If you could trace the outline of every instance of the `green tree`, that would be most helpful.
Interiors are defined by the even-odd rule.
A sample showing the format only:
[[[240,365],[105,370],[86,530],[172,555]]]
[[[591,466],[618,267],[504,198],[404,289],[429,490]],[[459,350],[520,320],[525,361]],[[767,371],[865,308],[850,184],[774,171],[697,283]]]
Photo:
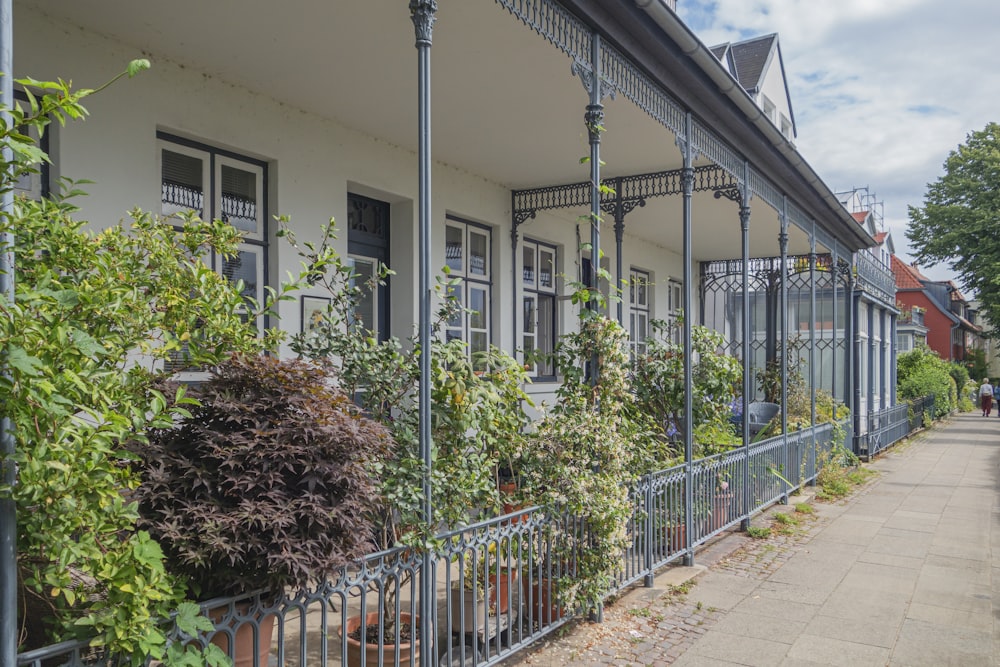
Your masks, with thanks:
[[[966,141],[949,154],[944,164],[944,175],[928,186],[922,207],[909,207],[910,226],[905,234],[914,246],[917,261],[932,264],[947,262],[956,273],[962,285],[978,294],[988,319],[995,324],[1000,323],[1000,238],[996,233],[1000,222],[1000,124],[990,122],[983,130],[969,134]]]

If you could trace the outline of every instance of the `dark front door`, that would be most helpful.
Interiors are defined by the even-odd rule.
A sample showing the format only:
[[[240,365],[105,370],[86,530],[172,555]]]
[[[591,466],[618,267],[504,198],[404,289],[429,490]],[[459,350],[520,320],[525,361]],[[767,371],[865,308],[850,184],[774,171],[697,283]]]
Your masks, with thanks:
[[[389,266],[389,233],[390,207],[389,203],[354,194],[348,194],[348,254],[355,271],[357,284],[365,287],[377,273],[379,264]],[[373,290],[365,288],[356,313],[357,325],[367,330],[375,332],[379,340],[387,340],[389,333],[389,286],[387,282]]]

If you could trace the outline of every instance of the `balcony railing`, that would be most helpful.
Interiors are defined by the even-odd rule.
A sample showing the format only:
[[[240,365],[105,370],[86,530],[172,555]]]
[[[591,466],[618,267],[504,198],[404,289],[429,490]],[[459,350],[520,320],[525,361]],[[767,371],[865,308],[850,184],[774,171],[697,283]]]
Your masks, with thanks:
[[[863,251],[856,254],[856,267],[859,286],[867,292],[882,299],[885,303],[894,304],[896,291],[894,277],[889,269]]]

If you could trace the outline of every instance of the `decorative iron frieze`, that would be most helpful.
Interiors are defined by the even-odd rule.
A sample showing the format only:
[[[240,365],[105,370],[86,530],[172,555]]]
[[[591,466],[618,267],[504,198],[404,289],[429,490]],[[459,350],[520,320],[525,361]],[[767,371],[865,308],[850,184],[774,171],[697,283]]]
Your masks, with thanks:
[[[643,205],[650,199],[684,193],[681,180],[682,169],[625,176],[604,180],[601,184],[614,190],[615,196],[602,200],[601,209],[609,214],[614,214],[614,207],[620,203],[626,214]],[[515,228],[536,215],[537,211],[590,206],[591,200],[591,182],[582,182],[570,184],[512,191],[513,206],[512,219]],[[705,192],[734,186],[735,179],[715,164],[693,168],[693,192]]]

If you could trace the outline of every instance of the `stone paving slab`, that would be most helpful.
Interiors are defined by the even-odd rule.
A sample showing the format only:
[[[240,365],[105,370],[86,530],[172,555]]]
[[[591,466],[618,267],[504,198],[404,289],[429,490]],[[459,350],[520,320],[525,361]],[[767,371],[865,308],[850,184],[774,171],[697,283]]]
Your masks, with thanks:
[[[658,578],[653,589],[636,589],[605,610],[605,623],[575,622],[565,633],[507,661],[505,665],[678,665],[684,667],[743,665],[814,667],[818,665],[882,666],[1000,665],[1000,554],[1000,489],[1000,421],[978,420],[972,415],[961,415],[892,449],[870,465],[881,474],[846,501],[813,503],[814,513],[800,516],[798,525],[764,540],[752,540],[742,533],[728,532],[695,555],[706,571],[674,566]],[[776,506],[753,518],[754,525],[768,525],[774,513],[792,514],[795,500],[788,506]],[[672,583],[696,576],[690,583]]]

